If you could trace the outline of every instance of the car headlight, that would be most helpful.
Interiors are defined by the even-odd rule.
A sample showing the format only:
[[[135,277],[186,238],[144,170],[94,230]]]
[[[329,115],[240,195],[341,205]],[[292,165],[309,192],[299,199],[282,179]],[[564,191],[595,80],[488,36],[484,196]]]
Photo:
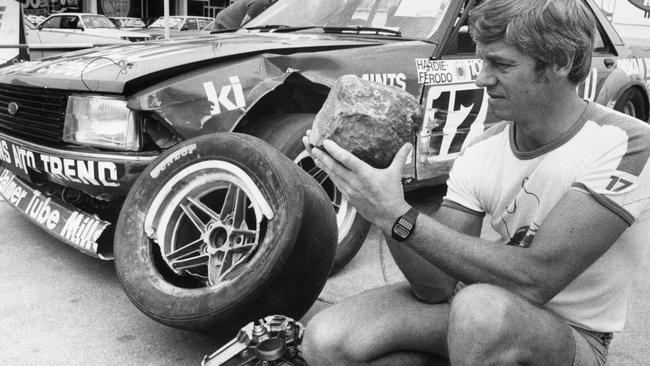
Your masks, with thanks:
[[[63,132],[63,141],[84,145],[128,151],[138,151],[140,147],[140,132],[133,111],[128,108],[126,100],[107,97],[91,96],[69,96]]]

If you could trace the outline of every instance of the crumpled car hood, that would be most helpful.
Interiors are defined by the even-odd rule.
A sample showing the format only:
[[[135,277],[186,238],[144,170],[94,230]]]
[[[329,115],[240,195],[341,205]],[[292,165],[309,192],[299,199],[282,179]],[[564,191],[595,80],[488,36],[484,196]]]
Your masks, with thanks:
[[[262,53],[273,53],[286,54],[303,51],[307,52],[378,45],[386,42],[378,39],[342,38],[328,35],[263,33],[237,33],[235,34],[222,34],[196,38],[134,43],[127,45],[109,46],[63,54],[33,62],[26,62],[0,69],[0,82],[8,82],[21,85],[73,90],[112,93],[123,93],[126,84],[147,77],[152,77],[161,72],[165,72],[167,77],[184,72],[219,62]]]

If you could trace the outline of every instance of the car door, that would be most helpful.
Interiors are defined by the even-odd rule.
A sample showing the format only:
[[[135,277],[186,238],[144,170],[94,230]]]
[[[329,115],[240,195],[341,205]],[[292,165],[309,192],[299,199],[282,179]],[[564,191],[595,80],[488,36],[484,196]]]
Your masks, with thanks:
[[[594,46],[592,60],[592,67],[590,73],[585,81],[578,86],[578,94],[586,100],[595,101],[605,81],[616,68],[619,62],[626,63],[626,58],[619,55],[615,44],[622,45],[623,42],[600,9],[587,2],[597,21],[597,30],[594,35]]]
[[[455,34],[451,35],[442,56],[438,59],[419,59],[416,64],[418,75],[418,82],[424,86],[422,100],[424,111],[423,127],[418,137],[418,157],[416,164],[418,181],[439,180],[444,179],[454,160],[466,144],[479,135],[496,119],[488,113],[488,96],[484,89],[476,86],[475,82],[483,62],[475,55],[475,46],[471,38],[467,25],[463,25]]]

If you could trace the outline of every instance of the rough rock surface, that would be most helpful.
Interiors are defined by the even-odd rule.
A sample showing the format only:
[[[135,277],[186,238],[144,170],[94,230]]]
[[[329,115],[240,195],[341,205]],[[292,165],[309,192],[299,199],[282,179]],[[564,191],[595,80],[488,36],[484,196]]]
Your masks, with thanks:
[[[417,100],[410,94],[398,88],[364,80],[352,75],[346,75],[337,80],[322,108],[315,117],[310,136],[310,144],[319,147],[326,138],[332,140],[367,163],[377,168],[384,168],[390,165],[395,154],[404,143],[410,142],[415,146],[416,135],[422,123],[422,110]]]

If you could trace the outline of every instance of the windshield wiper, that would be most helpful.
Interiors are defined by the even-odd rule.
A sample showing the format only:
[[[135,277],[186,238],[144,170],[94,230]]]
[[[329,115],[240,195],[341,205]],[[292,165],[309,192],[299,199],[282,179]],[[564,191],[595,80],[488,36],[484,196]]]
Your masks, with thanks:
[[[393,35],[398,37],[402,36],[401,32],[391,29],[374,27],[356,26],[348,26],[346,27],[324,27],[322,28],[325,33],[336,33],[355,32],[359,33],[366,32],[372,32],[378,35],[382,33],[387,34]]]
[[[275,31],[280,29],[284,29],[293,28],[291,27],[286,25],[276,24],[278,25],[267,24],[269,25],[256,26],[252,27],[232,28],[213,30],[210,31],[210,34],[223,33],[235,32],[241,29],[250,30],[262,30]]]
[[[264,26],[249,27],[243,28],[249,30],[268,30],[275,33],[285,33],[313,29],[322,29],[324,33],[336,33],[355,32],[359,34],[363,32],[371,32],[377,35],[382,34],[388,34],[399,37],[402,36],[400,31],[385,28],[354,26],[339,27],[317,26],[298,26],[276,25],[262,25]]]
[[[212,30],[211,29],[210,34],[222,33],[226,33],[238,31],[238,30],[242,28],[228,28],[224,29]]]
[[[265,25],[249,27],[245,27],[242,29],[251,30],[272,30],[288,28],[293,28],[287,25],[277,24],[267,24]]]

